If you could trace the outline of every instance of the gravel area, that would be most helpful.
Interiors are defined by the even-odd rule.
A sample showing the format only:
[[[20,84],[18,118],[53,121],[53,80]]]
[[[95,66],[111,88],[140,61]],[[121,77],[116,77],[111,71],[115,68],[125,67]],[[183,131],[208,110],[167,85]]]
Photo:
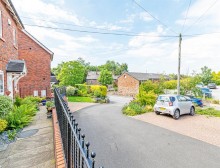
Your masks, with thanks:
[[[176,132],[180,134],[188,136],[208,143],[220,147],[220,118],[203,116],[204,115],[199,115],[191,116],[187,115],[181,116],[179,120],[175,120],[170,116],[164,114],[158,115],[154,113],[147,113],[138,116],[134,116],[133,118],[144,121],[163,128]]]

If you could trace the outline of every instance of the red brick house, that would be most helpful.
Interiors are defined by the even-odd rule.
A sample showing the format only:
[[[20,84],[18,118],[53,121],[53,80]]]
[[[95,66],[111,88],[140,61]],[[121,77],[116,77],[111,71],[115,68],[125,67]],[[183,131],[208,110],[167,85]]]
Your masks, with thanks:
[[[30,34],[26,32],[24,27],[11,1],[12,0],[0,0],[0,95],[8,95],[14,98],[15,94],[19,94],[22,96],[30,95],[34,95],[33,91],[40,90],[44,95],[49,96],[51,90],[46,87],[50,87],[50,63],[52,59],[53,53],[34,38]],[[27,87],[31,87],[32,92],[23,91],[18,88],[23,86]],[[33,67],[40,71],[34,74],[33,71]],[[38,94],[40,96],[43,94]]]
[[[25,30],[24,29],[18,31],[18,42],[19,40],[18,46],[19,50],[18,51],[18,58],[22,60],[25,60],[27,69],[27,75],[20,80],[19,83],[19,92],[21,97],[24,97],[30,95],[45,97],[49,97],[51,93],[50,91],[51,69],[51,62],[53,58],[53,52],[52,52]]]
[[[144,73],[130,72],[126,72],[119,76],[118,81],[118,92],[120,95],[129,96],[135,96],[139,91],[139,87],[141,83],[147,81],[147,80],[156,81],[160,80],[161,76],[162,76],[161,74],[151,73]],[[169,80],[169,76],[163,75],[163,77],[167,80]]]

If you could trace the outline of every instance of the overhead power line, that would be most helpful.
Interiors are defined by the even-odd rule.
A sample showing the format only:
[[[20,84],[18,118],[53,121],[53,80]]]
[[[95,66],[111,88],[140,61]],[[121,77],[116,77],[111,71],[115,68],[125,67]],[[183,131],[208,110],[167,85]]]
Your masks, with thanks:
[[[126,36],[139,36],[154,37],[177,37],[179,36],[167,35],[151,35],[141,34],[137,34],[121,33],[105,32],[95,31],[79,30],[76,29],[62,28],[47,26],[36,25],[35,23],[35,25],[29,24],[23,24],[27,26],[37,27],[49,29],[58,30],[70,31],[75,32],[85,33],[96,34],[111,35]]]
[[[204,11],[206,12],[202,13],[202,14],[199,18],[192,23],[186,30],[185,32],[186,32],[194,25],[200,21],[201,21],[201,19],[212,7],[216,4],[218,0],[215,1],[207,8],[208,9]]]
[[[137,2],[138,1],[133,0],[133,2],[147,13],[154,19],[167,28],[171,31],[176,34],[179,34],[173,30],[168,26],[164,23],[154,16],[147,10]]]
[[[187,18],[188,14],[191,4],[191,0],[189,2],[189,3],[186,14],[183,25],[182,24],[182,28],[181,32],[183,32],[184,28]]]
[[[89,26],[84,26],[71,23],[57,22],[58,21],[47,20],[40,18],[32,17],[20,16],[23,18],[33,20],[38,20],[40,21],[52,23],[64,25],[78,27],[91,29],[102,30],[109,31],[114,32],[112,31],[117,32],[130,33],[137,34],[137,32],[131,32],[119,30],[114,30],[106,28],[102,28]]]

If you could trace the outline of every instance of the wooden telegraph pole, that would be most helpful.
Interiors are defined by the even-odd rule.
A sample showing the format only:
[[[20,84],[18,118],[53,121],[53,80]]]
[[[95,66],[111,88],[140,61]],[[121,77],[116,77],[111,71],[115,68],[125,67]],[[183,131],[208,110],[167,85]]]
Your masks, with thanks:
[[[180,32],[179,37],[179,49],[178,64],[178,74],[177,79],[178,77],[177,82],[177,94],[180,95],[180,74],[181,60],[181,48],[182,36]]]

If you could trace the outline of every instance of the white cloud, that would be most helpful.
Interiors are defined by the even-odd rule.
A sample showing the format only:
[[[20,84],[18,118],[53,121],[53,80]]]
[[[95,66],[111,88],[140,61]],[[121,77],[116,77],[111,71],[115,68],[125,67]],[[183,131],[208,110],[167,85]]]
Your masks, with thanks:
[[[44,1],[40,0],[21,0],[17,1],[13,0],[13,2],[17,9],[19,9],[19,11],[21,11],[25,14],[29,16],[31,15],[36,16],[41,16],[41,18],[45,17],[45,18],[53,20],[57,20],[61,19],[62,20],[66,20],[78,25],[80,25],[82,24],[77,15],[72,12],[66,11],[66,10],[61,8],[58,6],[51,3],[45,3]]]

